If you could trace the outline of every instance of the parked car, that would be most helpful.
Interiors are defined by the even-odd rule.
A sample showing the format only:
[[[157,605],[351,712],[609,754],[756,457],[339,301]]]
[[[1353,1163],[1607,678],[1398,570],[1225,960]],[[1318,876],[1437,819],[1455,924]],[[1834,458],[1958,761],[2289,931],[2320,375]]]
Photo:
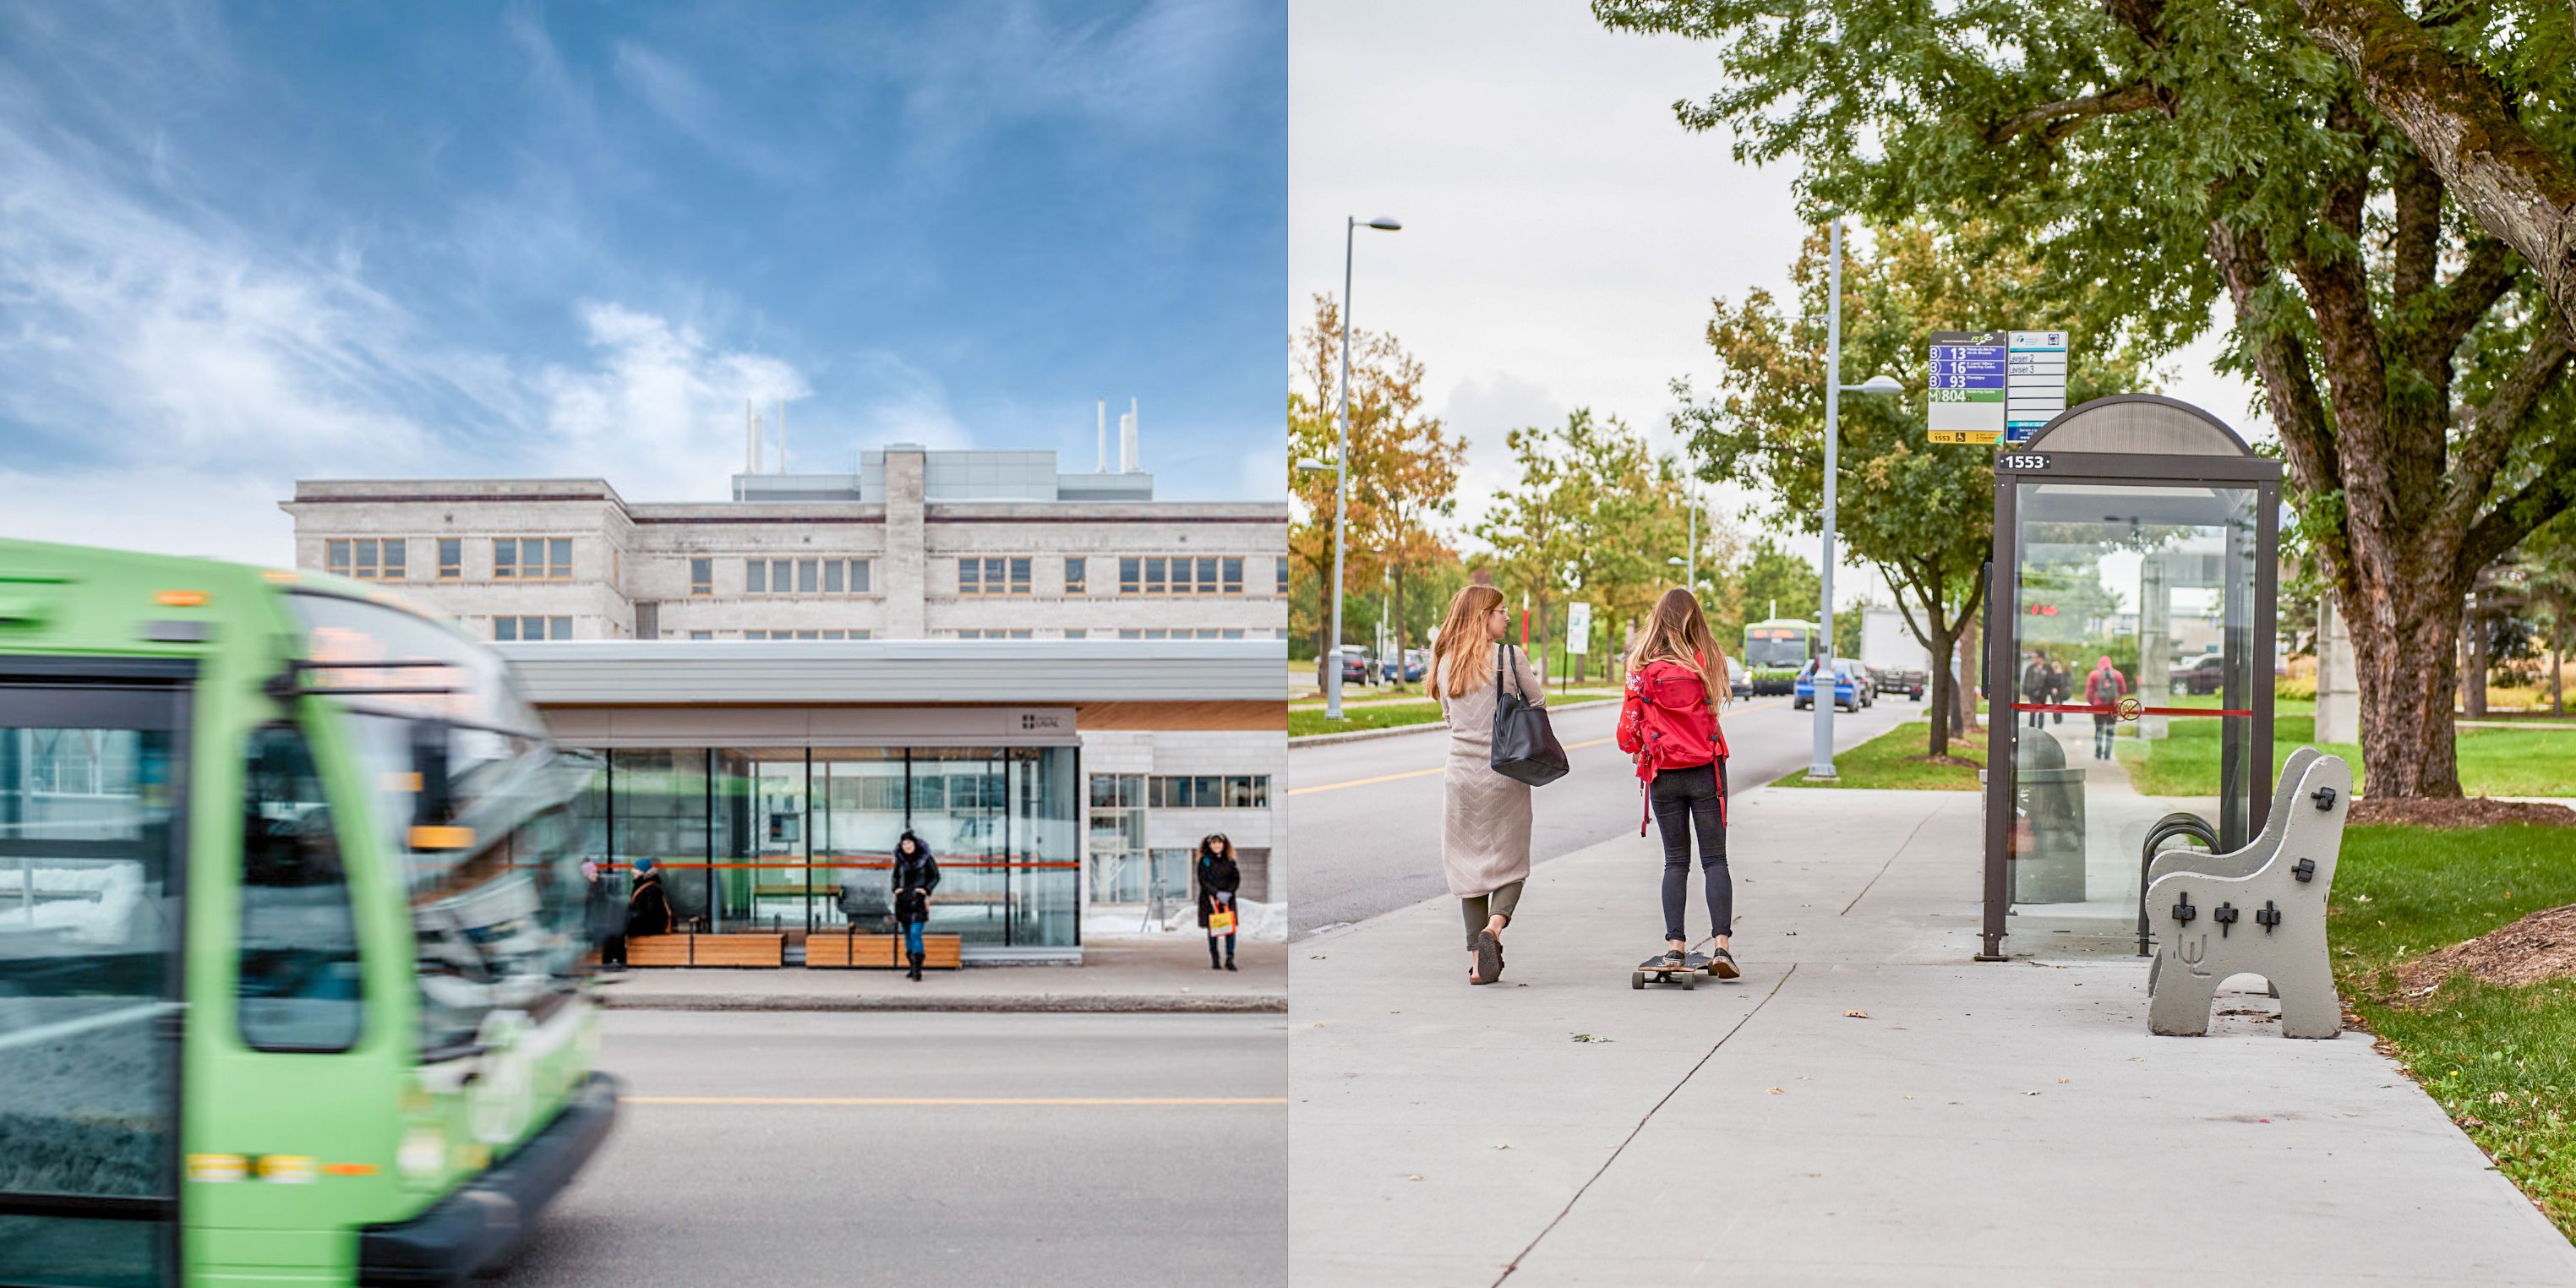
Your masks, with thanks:
[[[1391,657],[1379,664],[1380,673],[1386,681],[1408,683],[1421,681],[1426,673],[1428,658],[1427,649],[1409,649],[1404,651],[1401,665],[1403,674],[1399,677],[1397,660]]]
[[[1341,653],[1342,680],[1344,684],[1368,682],[1373,666],[1365,645],[1343,645]]]
[[[2169,676],[2171,691],[2176,694],[2209,694],[2223,690],[2225,680],[2223,654],[2208,653],[2170,669]]]
[[[1866,687],[1858,663],[1845,659],[1835,659],[1832,663],[1832,700],[1837,710],[1854,711],[1859,710]],[[1809,709],[1816,698],[1818,663],[1811,659],[1801,671],[1793,686],[1793,708],[1801,710]]]
[[[1730,655],[1726,660],[1732,696],[1739,699],[1753,697],[1753,687],[1750,674],[1742,661]]]
[[[1918,701],[1923,697],[1928,687],[1928,673],[1919,668],[1906,669],[1890,667],[1872,670],[1875,692],[1888,693],[1900,693]]]

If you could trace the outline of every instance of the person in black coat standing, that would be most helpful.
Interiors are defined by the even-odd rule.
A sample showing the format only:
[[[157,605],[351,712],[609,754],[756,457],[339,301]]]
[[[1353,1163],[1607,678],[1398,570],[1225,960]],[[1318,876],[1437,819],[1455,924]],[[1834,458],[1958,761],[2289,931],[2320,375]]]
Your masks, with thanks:
[[[595,859],[585,858],[581,865],[584,882],[586,930],[598,950],[600,968],[608,972],[624,969],[624,920],[617,907],[612,890],[604,879],[600,863]]]
[[[930,896],[941,880],[939,867],[925,844],[912,831],[906,830],[896,845],[892,881],[895,915],[904,936],[909,967],[908,978],[921,981],[925,954],[923,940]]]
[[[634,860],[635,882],[627,907],[625,938],[630,939],[668,934],[674,930],[675,918],[654,859],[642,857]]]
[[[1208,946],[1212,969],[1235,970],[1235,946],[1239,933],[1239,918],[1220,933],[1212,927],[1212,915],[1218,912],[1238,913],[1236,896],[1240,885],[1240,873],[1229,838],[1220,833],[1204,837],[1196,855],[1197,923],[1208,932]],[[1221,963],[1218,946],[1220,939],[1224,945]]]

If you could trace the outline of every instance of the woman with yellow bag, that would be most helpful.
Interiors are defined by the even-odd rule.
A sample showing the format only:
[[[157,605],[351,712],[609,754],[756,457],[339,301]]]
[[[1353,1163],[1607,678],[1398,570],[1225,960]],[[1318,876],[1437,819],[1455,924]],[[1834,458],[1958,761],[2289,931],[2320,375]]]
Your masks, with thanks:
[[[1219,832],[1204,837],[1196,855],[1197,918],[1207,935],[1212,969],[1236,970],[1235,947],[1239,922],[1236,897],[1241,878],[1229,838]],[[1220,963],[1219,941],[1225,945]]]

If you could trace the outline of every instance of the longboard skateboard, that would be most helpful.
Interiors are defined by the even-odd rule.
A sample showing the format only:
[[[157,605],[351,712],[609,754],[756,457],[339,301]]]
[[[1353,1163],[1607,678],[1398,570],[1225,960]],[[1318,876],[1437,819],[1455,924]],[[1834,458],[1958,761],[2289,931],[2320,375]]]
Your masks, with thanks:
[[[1631,989],[1643,989],[1649,981],[1661,984],[1677,984],[1685,990],[1695,989],[1698,976],[1705,971],[1713,973],[1709,956],[1694,951],[1685,955],[1682,965],[1677,967],[1665,963],[1661,954],[1645,960],[1632,970]]]

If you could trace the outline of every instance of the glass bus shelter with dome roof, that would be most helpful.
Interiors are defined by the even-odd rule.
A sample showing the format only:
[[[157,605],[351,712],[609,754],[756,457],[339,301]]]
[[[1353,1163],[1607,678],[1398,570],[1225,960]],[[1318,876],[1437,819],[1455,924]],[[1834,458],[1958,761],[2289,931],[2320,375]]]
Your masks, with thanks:
[[[2273,676],[2280,463],[2256,455],[2240,436],[2208,411],[2167,397],[2120,394],[2072,408],[1996,458],[1993,550],[1984,671],[1989,714],[1981,959],[2138,952],[2143,843],[2150,829],[2177,811],[2205,819],[2220,850],[2244,845],[2263,826],[2273,770]]]

